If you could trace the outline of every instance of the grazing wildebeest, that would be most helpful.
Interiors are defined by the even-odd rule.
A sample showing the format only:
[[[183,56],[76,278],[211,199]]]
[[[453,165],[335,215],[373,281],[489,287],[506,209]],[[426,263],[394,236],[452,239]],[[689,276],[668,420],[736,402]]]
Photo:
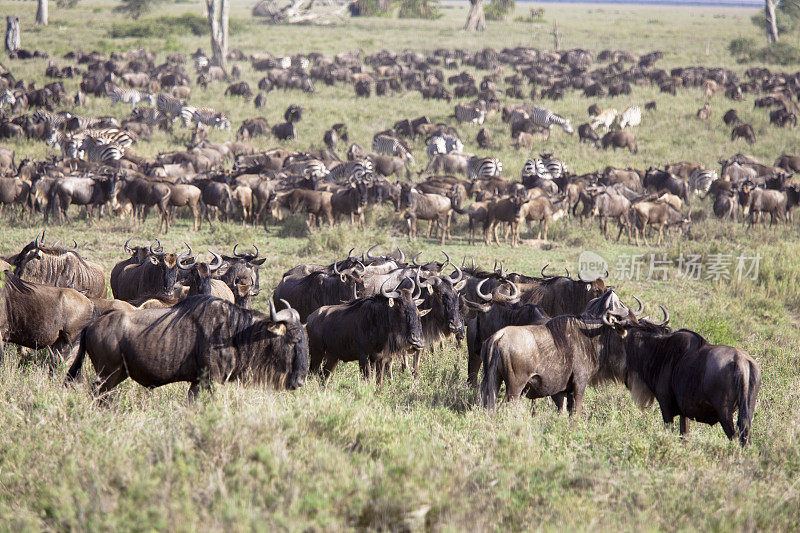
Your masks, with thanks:
[[[750,124],[745,123],[743,124],[739,124],[733,127],[731,135],[731,142],[739,138],[743,138],[751,145],[756,142],[756,137],[753,129]]]
[[[293,122],[286,122],[272,126],[271,131],[276,138],[280,140],[288,140],[295,139],[297,135],[295,126]]]
[[[592,128],[590,124],[586,123],[582,124],[578,127],[579,142],[588,142],[599,148],[601,143],[600,138],[597,134]]]
[[[770,214],[770,228],[777,221],[782,222],[786,221],[787,196],[786,192],[777,190],[757,188],[747,192],[747,202],[743,204],[743,213],[750,225],[760,222],[761,217],[761,213],[766,212]]]
[[[712,110],[710,105],[707,101],[697,112],[697,117],[701,120],[709,120],[712,114]]]
[[[602,139],[602,146],[605,150],[611,145],[615,150],[618,148],[628,148],[630,152],[634,154],[638,153],[638,148],[635,137],[630,131],[613,131],[604,135]]]
[[[723,122],[728,126],[733,126],[738,124],[742,122],[738,115],[737,111],[734,109],[729,109],[723,116]]]
[[[421,289],[409,277],[391,291],[386,289],[386,281],[381,288],[380,294],[355,300],[348,303],[321,307],[309,316],[306,326],[309,336],[309,344],[312,372],[320,369],[325,383],[339,362],[357,361],[364,376],[368,378],[371,366],[375,368],[376,384],[381,385],[385,372],[389,370],[393,358],[410,350],[420,350],[424,348],[423,332],[420,318],[429,310],[420,311],[417,307],[423,303],[419,299]],[[400,288],[406,280],[414,284],[413,288]]]
[[[679,226],[681,232],[691,223],[690,219],[672,206],[667,203],[645,201],[641,201],[632,205],[630,213],[630,222],[635,235],[635,241],[637,246],[639,246],[639,234],[641,233],[645,246],[649,245],[646,239],[646,230],[648,225],[659,226],[658,235],[657,246],[661,244],[664,228],[671,226]]]
[[[259,268],[265,262],[266,258],[258,258],[259,252],[258,248],[254,245],[255,253],[237,253],[238,243],[233,250],[233,256],[222,255],[227,264],[227,268],[219,275],[219,279],[226,283],[233,293],[235,305],[250,309],[252,297],[258,295],[260,291]]]
[[[506,402],[517,399],[524,393],[530,400],[550,396],[562,410],[565,402],[570,415],[581,412],[585,386],[609,380],[625,380],[625,353],[622,336],[628,323],[637,321],[635,313],[623,305],[605,307],[598,318],[593,314],[556,316],[543,325],[523,326],[508,326],[498,331],[484,343],[481,355],[485,373],[481,385],[481,396],[484,407],[494,408],[501,381],[506,385]]]
[[[476,287],[476,293],[484,303],[480,303],[467,301],[467,305],[475,312],[475,316],[467,326],[468,372],[468,383],[473,386],[477,386],[481,360],[480,353],[485,340],[504,327],[512,325],[541,325],[551,318],[536,304],[519,302],[520,291],[516,284],[508,282],[511,288],[509,294],[503,294],[499,285],[488,295],[483,293],[481,288],[489,279],[484,277]]]
[[[800,157],[786,154],[783,154],[775,161],[774,166],[784,169],[787,172],[800,172]]]
[[[3,355],[3,342],[9,342],[31,349],[47,348],[50,358],[49,362],[52,367],[59,362],[55,358],[68,360],[80,332],[93,317],[94,306],[88,298],[74,289],[44,285],[23,280],[5,269],[3,282],[0,287],[0,355]]]
[[[743,447],[749,443],[751,426],[761,381],[761,372],[758,363],[745,351],[729,346],[711,344],[698,333],[684,329],[673,332],[666,325],[669,319],[669,313],[662,307],[666,319],[660,325],[641,320],[638,324],[624,324],[627,334],[625,338],[626,365],[625,382],[635,402],[644,409],[657,400],[665,424],[671,424],[675,416],[680,416],[680,435],[685,435],[689,428],[689,419],[712,425],[720,423],[728,439],[738,438]],[[734,413],[738,409],[738,417],[734,425]]]
[[[171,383],[185,381],[190,383],[189,399],[193,400],[201,390],[210,390],[211,383],[241,380],[265,383],[293,390],[304,384],[308,369],[308,348],[307,337],[296,312],[288,307],[278,313],[271,301],[269,315],[240,308],[229,302],[208,296],[192,296],[170,308],[110,312],[100,317],[85,329],[81,336],[79,352],[67,375],[67,382],[75,381],[87,352],[97,373],[93,389],[94,395],[103,395],[129,377],[145,387],[154,388]]]
[[[59,287],[69,287],[85,293],[88,298],[105,298],[107,292],[104,272],[101,266],[83,259],[77,251],[77,243],[73,249],[67,249],[55,247],[45,247],[37,235],[34,241],[25,246],[12,263],[15,268],[15,274],[24,280]],[[40,237],[44,241],[44,234]]]
[[[131,264],[123,268],[119,275],[119,281],[116,290],[112,289],[114,298],[130,302],[143,298],[172,297],[174,292],[179,270],[178,263],[184,258],[192,255],[191,248],[179,254],[163,252],[160,245],[157,250],[152,243],[149,248],[149,257],[140,264]]]
[[[594,198],[594,202],[593,215],[600,218],[600,224],[604,237],[607,235],[607,222],[609,218],[616,219],[619,226],[619,232],[617,238],[618,242],[624,229],[628,227],[629,237],[630,241],[630,223],[628,219],[628,213],[632,203],[624,196],[607,192],[602,192]]]
[[[299,211],[308,213],[307,224],[309,228],[320,225],[320,220],[324,216],[331,228],[334,223],[333,213],[331,201],[333,193],[325,191],[315,191],[303,189],[295,189],[289,192],[276,194],[271,200],[269,206],[272,216],[278,220],[282,220],[288,215]]]
[[[348,302],[356,298],[358,291],[364,288],[363,279],[364,267],[358,265],[339,271],[337,260],[333,264],[333,273],[329,274],[324,271],[301,272],[293,273],[288,271],[276,287],[273,296],[274,300],[287,300],[299,314],[304,323],[311,313],[323,306]]]

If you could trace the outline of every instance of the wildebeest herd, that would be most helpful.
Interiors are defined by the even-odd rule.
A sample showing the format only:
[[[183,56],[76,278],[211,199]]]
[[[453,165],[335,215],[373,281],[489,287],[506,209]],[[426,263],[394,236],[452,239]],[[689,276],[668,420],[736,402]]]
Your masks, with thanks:
[[[339,362],[357,361],[365,379],[373,375],[378,386],[392,374],[396,359],[417,378],[421,356],[442,342],[467,340],[467,381],[476,387],[481,366],[480,403],[492,409],[501,384],[505,384],[506,399],[551,397],[560,411],[580,412],[586,386],[609,380],[623,383],[642,407],[657,399],[666,423],[679,415],[681,434],[687,432],[689,419],[711,424],[720,423],[727,436],[747,444],[760,381],[760,371],[756,361],[741,349],[712,345],[696,332],[668,328],[669,314],[663,306],[664,320],[657,323],[642,316],[643,303],[633,309],[624,304],[602,278],[586,280],[548,273],[545,265],[538,277],[511,272],[501,264],[489,271],[470,264],[454,265],[446,251],[442,261],[423,261],[420,253],[408,259],[401,250],[385,255],[373,255],[374,248],[324,265],[304,264],[285,272],[268,303],[268,314],[251,309],[250,297],[258,292],[259,251],[239,252],[236,244],[230,256],[210,251],[211,262],[201,261],[189,247],[177,253],[164,251],[159,241],[140,246],[123,245],[127,257],[112,268],[109,281],[113,298],[107,298],[105,272],[74,249],[46,244],[44,232],[6,261],[2,289],[2,340],[22,347],[48,350],[51,365],[64,358],[72,361],[65,382],[74,383],[88,354],[97,374],[92,393],[107,402],[109,392],[128,377],[147,388],[188,381],[190,399],[213,382],[254,381],[292,390],[303,386],[310,370],[327,383]]]
[[[46,161],[16,160],[15,151],[0,147],[0,204],[16,204],[24,212],[42,212],[45,220],[68,221],[70,205],[85,206],[90,217],[106,208],[144,220],[153,206],[158,210],[162,226],[168,232],[179,208],[190,212],[197,231],[205,220],[240,218],[243,224],[279,221],[294,213],[304,213],[310,226],[346,219],[363,225],[367,208],[387,202],[395,209],[410,240],[417,237],[419,221],[428,221],[426,235],[447,242],[454,217],[465,216],[471,244],[479,226],[485,243],[501,241],[497,231],[505,227],[504,237],[513,246],[520,243],[525,222],[540,225],[535,238],[547,240],[549,223],[568,215],[598,217],[605,234],[609,217],[638,242],[650,228],[657,229],[659,245],[665,228],[688,229],[690,194],[713,194],[715,215],[736,220],[740,208],[749,222],[768,212],[772,221],[785,219],[798,201],[798,188],[787,181],[800,165],[799,157],[783,154],[772,166],[741,154],[721,160],[720,171],[685,161],[647,169],[606,168],[578,174],[570,171],[566,162],[547,152],[525,161],[519,180],[504,175],[499,158],[465,151],[465,140],[449,118],[466,128],[482,126],[489,117],[499,113],[515,146],[528,152],[551,135],[552,126],[573,135],[571,120],[548,109],[570,90],[589,98],[608,96],[630,98],[633,85],[652,85],[671,95],[679,88],[701,87],[710,101],[718,92],[735,101],[754,93],[756,108],[772,108],[770,122],[782,127],[796,125],[797,108],[792,97],[800,93],[799,75],[752,67],[742,80],[736,72],[721,68],[690,67],[665,70],[657,67],[661,52],[636,56],[624,51],[603,51],[595,55],[586,50],[544,51],[523,47],[498,51],[437,50],[433,52],[309,54],[277,57],[267,53],[230,52],[231,75],[211,63],[200,49],[193,56],[196,86],[205,91],[211,81],[229,81],[225,96],[255,101],[257,109],[266,103],[266,93],[276,89],[315,93],[314,84],[352,84],[358,97],[386,97],[416,90],[426,99],[476,98],[456,104],[451,117],[400,118],[389,128],[374,134],[369,150],[350,142],[346,123],[334,123],[324,134],[319,149],[301,152],[281,147],[259,152],[246,142],[262,135],[280,140],[296,139],[304,108],[294,104],[287,108],[280,123],[271,126],[265,116],[245,118],[237,131],[237,139],[219,143],[207,141],[208,128],[231,129],[232,123],[224,112],[187,103],[193,92],[185,55],[172,53],[157,65],[155,53],[143,50],[112,54],[71,52],[47,65],[45,76],[55,80],[39,88],[0,70],[0,138],[24,138],[43,141],[59,152]],[[642,106],[630,104],[622,110],[589,106],[589,120],[577,127],[579,140],[598,147],[639,150],[635,130],[656,109],[655,101]],[[148,158],[137,156],[131,145],[148,139],[153,127],[173,131],[175,121],[192,130],[188,148]],[[77,114],[88,98],[108,98],[112,105],[131,104],[130,114],[121,121],[112,116],[90,117]],[[722,116],[733,137],[755,142],[752,125],[743,123],[734,109]],[[257,95],[242,75],[240,63],[248,61],[253,71],[264,73]],[[498,147],[498,141],[484,127],[475,136],[475,144],[486,152]],[[415,172],[414,147],[422,144],[430,160]],[[68,96],[63,83],[80,76],[82,81],[73,99]],[[711,118],[710,102],[697,113],[701,119]],[[506,98],[539,100],[538,104],[503,102]],[[336,151],[350,143],[343,158]],[[43,55],[20,53],[19,59]]]

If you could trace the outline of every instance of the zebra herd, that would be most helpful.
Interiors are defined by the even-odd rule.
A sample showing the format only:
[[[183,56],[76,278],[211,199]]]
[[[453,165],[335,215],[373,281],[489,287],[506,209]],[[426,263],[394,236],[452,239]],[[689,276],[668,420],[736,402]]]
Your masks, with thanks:
[[[165,116],[173,120],[180,117],[184,127],[189,127],[193,124],[200,124],[221,129],[231,129],[231,120],[222,113],[211,108],[190,106],[185,104],[180,98],[163,93],[159,93],[156,99],[156,110]]]
[[[602,125],[607,132],[616,123],[621,130],[627,127],[635,127],[641,125],[642,113],[640,106],[632,105],[625,109],[621,114],[614,108],[609,108],[601,110],[597,109],[589,112],[594,115],[589,126],[594,130]]]

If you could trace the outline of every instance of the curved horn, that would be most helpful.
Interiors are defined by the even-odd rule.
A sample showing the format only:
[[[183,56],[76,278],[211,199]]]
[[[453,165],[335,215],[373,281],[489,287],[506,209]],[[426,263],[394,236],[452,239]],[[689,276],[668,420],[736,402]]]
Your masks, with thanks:
[[[639,298],[634,295],[631,296],[638,302],[639,307],[637,311],[633,311],[634,316],[639,317],[643,311],[644,307],[643,304]]]
[[[284,322],[299,321],[299,315],[297,311],[291,307],[290,303],[284,299],[279,300],[287,307],[279,312],[275,315],[275,321],[280,322]]]
[[[37,234],[34,241],[34,246],[35,248],[39,248],[42,243],[43,245],[44,239],[44,230],[41,234]],[[40,236],[41,238],[41,243],[40,240]]]
[[[361,275],[362,275],[366,272],[366,268],[364,264],[360,261],[356,261],[356,265],[352,268],[360,267],[361,269]]]
[[[238,244],[237,242],[234,246],[233,251],[233,255],[236,257],[242,258],[244,256],[237,253],[237,250]]]
[[[338,266],[338,261],[336,260],[334,260],[333,267],[334,274],[341,275],[341,273],[338,269],[337,264]]]
[[[59,240],[57,240],[50,246],[53,248],[57,248],[60,242],[60,238]]]
[[[191,248],[188,244],[184,242],[188,249],[188,251],[183,251],[179,253],[176,259],[178,266],[185,270],[192,267],[197,262],[197,258],[194,258],[193,262],[185,268],[182,265],[182,261],[185,257],[193,255]]]
[[[567,278],[571,278],[571,275],[568,269],[565,266],[566,276]]]
[[[668,310],[662,305],[659,305],[664,315],[664,321],[656,325],[661,327],[665,326],[669,323],[670,317]]]
[[[508,270],[504,268],[503,263],[501,260],[500,265],[500,276],[501,278],[505,278],[507,276],[508,272]]]
[[[606,311],[602,316],[601,319],[603,323],[609,326],[613,327],[613,322],[615,319],[611,313],[610,311]]]
[[[486,281],[488,281],[488,278],[485,278],[479,282],[476,286],[476,293],[478,297],[487,302],[492,300],[492,296],[491,295],[487,295],[481,292],[481,288]]]
[[[395,298],[399,297],[399,293],[395,290],[388,292],[386,290],[386,285],[390,280],[392,278],[387,278],[383,283],[381,286],[380,291],[381,295],[388,299],[391,298]]]
[[[509,280],[507,283],[510,284],[511,287],[513,291],[509,296],[509,298],[514,300],[518,299],[520,294],[520,290],[516,283],[513,283],[515,282]]]
[[[400,263],[405,263],[405,256],[402,250],[398,247],[397,249],[398,253],[399,251],[400,257],[398,261]]]
[[[416,272],[415,279],[414,288],[412,292],[412,299],[416,299],[420,297],[422,293],[421,283],[420,278],[421,267],[418,267]]]
[[[606,270],[604,275],[603,278],[603,279],[607,279],[609,276],[609,272],[610,271]]]
[[[155,245],[155,240],[154,242],[150,244],[149,249],[150,253],[155,256],[160,252],[156,252],[153,247],[154,243]]]
[[[78,244],[76,240],[74,238],[73,240],[73,248],[69,250],[66,251],[69,251],[76,252],[78,248]]]
[[[132,254],[133,252],[133,251],[129,246],[129,244],[132,239],[133,238],[130,238],[125,242],[124,247],[124,251],[127,253]]]
[[[354,247],[350,249],[348,253],[348,259],[353,259],[352,252],[353,252],[355,248]]]
[[[449,264],[453,264],[451,261],[450,256],[443,250],[440,251],[445,255],[446,259],[446,262],[441,266],[442,270]]]
[[[154,242],[157,244],[157,248],[158,252],[162,252],[163,251],[163,247],[162,244],[158,238],[156,238]]]
[[[254,242],[253,247],[255,250],[255,254],[253,258],[251,259],[253,259],[257,258],[259,254],[259,250],[255,244]]]
[[[541,270],[541,275],[543,279],[548,279],[546,278],[552,277],[545,274],[545,272],[546,268],[550,265],[549,264],[548,262]]]
[[[371,251],[377,247],[378,247],[378,244],[375,244],[367,250],[366,255],[367,258],[370,259],[376,259],[376,257],[371,254]]]
[[[214,262],[208,265],[211,272],[213,272],[217,270],[221,267],[223,263],[223,259],[218,254],[211,250],[208,250],[210,254],[214,257]]]
[[[417,254],[412,257],[412,263],[413,265],[418,267],[423,266],[418,263],[417,259],[421,254],[422,256],[422,252],[418,252]]]
[[[454,274],[457,274],[457,277],[454,277],[452,273],[450,277],[453,284],[455,284],[459,282],[463,277],[463,273],[459,267],[457,265],[453,264],[454,270]]]
[[[269,310],[270,320],[273,322],[277,322],[276,315],[276,311],[274,303],[272,299],[269,299]]]

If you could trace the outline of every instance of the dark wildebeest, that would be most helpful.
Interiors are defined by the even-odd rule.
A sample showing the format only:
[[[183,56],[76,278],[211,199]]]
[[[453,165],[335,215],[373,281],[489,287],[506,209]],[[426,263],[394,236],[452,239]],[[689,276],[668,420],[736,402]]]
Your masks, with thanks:
[[[187,296],[200,295],[209,295],[234,303],[235,299],[232,291],[224,281],[212,277],[217,270],[222,266],[224,262],[221,256],[209,250],[214,259],[211,263],[202,262],[198,262],[196,257],[186,264],[180,261],[177,266],[187,274],[183,283],[188,289]]]
[[[580,314],[592,300],[601,296],[607,290],[603,277],[591,281],[583,280],[575,280],[567,276],[545,274],[547,264],[541,271],[543,279],[530,283],[525,284],[522,288],[523,293],[521,299],[522,303],[534,303],[539,305],[545,313],[552,317],[568,314]]]
[[[686,181],[676,177],[667,171],[663,171],[651,166],[647,171],[643,180],[644,187],[654,192],[659,193],[665,190],[684,200],[688,205],[690,202],[690,194],[689,187]]]
[[[625,339],[626,365],[625,382],[635,402],[642,408],[649,406],[654,400],[658,402],[664,422],[670,425],[676,415],[680,417],[680,434],[685,435],[689,428],[689,419],[712,425],[719,422],[728,439],[738,438],[743,447],[749,442],[750,431],[761,381],[761,372],[758,363],[745,351],[729,346],[711,344],[699,334],[689,330],[671,331],[666,325],[670,317],[664,309],[665,319],[660,325],[644,321],[634,324],[626,324],[627,335]],[[734,413],[738,409],[738,418],[734,425]]]
[[[297,135],[296,130],[294,123],[290,122],[284,122],[286,123],[275,124],[271,129],[273,136],[280,140],[288,140],[295,139]]]
[[[800,172],[800,157],[786,154],[782,154],[775,162],[774,166],[784,169],[787,172]]]
[[[247,102],[253,97],[253,93],[249,85],[246,81],[241,81],[232,84],[227,87],[224,93],[225,95],[240,96],[244,97]]]
[[[0,356],[3,352],[3,342],[9,342],[31,349],[47,348],[50,358],[49,362],[51,366],[57,364],[56,357],[65,360],[69,360],[76,341],[82,329],[91,321],[95,307],[89,299],[77,291],[69,288],[55,287],[25,281],[13,274],[8,270],[4,270],[4,282],[0,286]]]
[[[120,288],[120,277],[123,271],[129,266],[136,266],[141,264],[148,259],[150,254],[148,246],[134,246],[132,249],[129,245],[131,238],[124,243],[124,250],[130,257],[128,259],[118,262],[112,269],[109,280],[109,284],[112,291],[112,295],[118,295]]]
[[[729,109],[723,116],[723,122],[728,126],[733,126],[738,124],[742,122],[738,115],[737,111],[734,109]]]
[[[475,312],[475,316],[467,326],[468,372],[468,383],[473,386],[477,386],[481,360],[480,353],[485,340],[504,327],[512,325],[541,325],[551,318],[536,304],[529,303],[525,304],[519,302],[520,290],[513,282],[508,282],[511,287],[509,295],[502,293],[499,286],[494,289],[490,295],[484,294],[480,289],[489,279],[485,278],[479,282],[476,288],[476,293],[485,303],[479,303],[467,301],[467,305]]]
[[[228,184],[215,181],[209,181],[201,189],[201,203],[205,212],[205,216],[211,226],[211,208],[213,209],[215,220],[218,220],[220,211],[222,212],[226,221],[233,216],[235,207],[234,208],[233,192],[231,188]]]
[[[739,138],[743,138],[751,145],[756,142],[756,137],[753,129],[751,125],[746,123],[737,125],[732,129],[731,138],[731,142]]]
[[[37,235],[36,239],[27,245],[23,249],[14,259],[15,274],[24,280],[59,287],[69,287],[85,293],[88,298],[105,298],[107,294],[105,276],[101,266],[83,259],[77,252],[77,243],[73,249],[68,249],[53,247],[45,247]],[[43,233],[40,239],[44,239]]]
[[[628,213],[632,203],[624,196],[608,192],[604,192],[594,197],[594,202],[593,215],[600,218],[600,225],[604,238],[607,233],[607,222],[609,218],[616,219],[619,226],[617,240],[618,242],[624,229],[628,228],[630,241],[630,223],[628,219]]]
[[[658,235],[657,246],[661,244],[664,228],[671,226],[679,226],[681,232],[692,222],[678,210],[668,203],[641,201],[632,205],[630,213],[630,222],[635,235],[635,241],[637,246],[639,246],[639,234],[641,233],[645,245],[649,246],[646,237],[646,230],[648,225],[659,226]]]
[[[608,291],[598,317],[593,311],[583,315],[563,315],[551,319],[543,325],[523,326],[508,326],[498,331],[484,343],[481,355],[485,373],[481,385],[481,396],[484,407],[494,408],[501,381],[506,385],[506,402],[519,398],[524,393],[530,400],[550,396],[562,411],[565,403],[570,416],[581,411],[584,392],[587,385],[612,380],[624,381],[625,375],[625,351],[622,337],[625,333],[625,325],[637,321],[636,314],[620,303],[612,291]]]
[[[364,226],[364,209],[367,205],[368,195],[367,184],[361,180],[349,183],[350,185],[333,193],[331,200],[331,206],[334,219],[338,221],[339,217],[349,216],[351,224],[357,222],[360,228]]]
[[[226,283],[233,293],[235,305],[250,309],[252,297],[258,295],[260,291],[259,268],[265,262],[266,258],[258,259],[259,251],[254,244],[255,254],[237,252],[238,243],[233,250],[233,256],[222,255],[227,264],[227,268],[219,275],[219,279]]]
[[[296,275],[285,275],[276,287],[273,296],[275,300],[287,300],[297,311],[304,323],[308,316],[322,306],[338,304],[351,301],[357,297],[357,292],[363,288],[363,267],[356,266],[340,271],[338,267],[338,262],[334,262],[332,275],[322,271],[318,271],[307,273],[301,272]]]
[[[738,201],[738,194],[733,191],[728,191],[722,190],[716,195],[713,207],[713,211],[716,217],[722,219],[730,219],[734,221],[737,221]]]
[[[149,258],[140,264],[131,264],[123,268],[119,275],[118,289],[114,292],[114,298],[131,302],[143,298],[172,297],[179,272],[178,263],[184,258],[192,255],[191,248],[179,254],[163,252],[160,246],[156,250],[151,243],[149,250]]]
[[[69,206],[73,204],[86,206],[90,219],[94,206],[101,206],[112,200],[116,190],[117,176],[113,173],[112,176],[100,177],[79,178],[75,177],[66,178],[56,181],[50,191],[49,207],[53,212],[54,218],[57,210],[58,223],[62,223],[64,218],[71,223],[68,213]]]
[[[602,146],[605,150],[611,145],[615,150],[618,148],[628,148],[631,153],[636,154],[638,153],[638,148],[635,137],[631,132],[625,131],[612,131],[604,135],[602,139]]]
[[[780,127],[788,127],[786,126],[797,127],[797,116],[793,113],[788,111],[784,108],[780,108],[770,112],[770,123],[776,125]]]
[[[172,190],[168,184],[146,180],[141,178],[134,178],[118,182],[116,193],[112,199],[112,206],[115,210],[119,208],[121,204],[127,201],[131,204],[136,215],[144,222],[151,207],[155,205],[159,210],[161,217],[160,229],[162,223],[166,228],[166,232],[169,232],[169,215],[168,208],[169,200]]]
[[[306,327],[308,332],[312,372],[321,369],[323,379],[326,383],[339,361],[358,361],[363,375],[368,378],[371,365],[375,368],[376,382],[381,385],[384,374],[390,367],[393,358],[410,350],[422,350],[424,346],[421,319],[429,310],[420,311],[417,307],[423,301],[418,299],[420,289],[409,277],[392,291],[386,290],[386,281],[381,288],[380,294],[355,300],[348,303],[321,307],[309,316]],[[413,289],[399,287],[407,281],[414,285]]]
[[[510,225],[512,235],[511,246],[514,247],[518,244],[519,232],[518,225],[524,221],[521,212],[523,205],[525,205],[526,197],[522,195],[512,195],[491,200],[486,203],[486,214],[483,223],[484,242],[486,246],[490,246],[490,236],[493,236],[495,243],[500,245],[497,234],[497,227],[499,223],[505,223]]]
[[[240,308],[229,302],[208,296],[192,296],[170,308],[111,312],[102,316],[86,328],[81,336],[79,352],[65,379],[71,383],[78,375],[87,352],[97,373],[93,389],[95,395],[103,395],[129,377],[145,387],[152,388],[184,380],[190,383],[189,397],[192,401],[200,390],[210,390],[211,382],[226,382],[232,380],[243,380],[265,383],[294,390],[304,385],[308,369],[308,350],[307,337],[297,314],[290,307],[277,313],[271,301],[269,315]]]
[[[601,144],[600,138],[597,134],[592,128],[590,124],[586,123],[582,124],[578,127],[579,142],[588,142],[599,148]]]

